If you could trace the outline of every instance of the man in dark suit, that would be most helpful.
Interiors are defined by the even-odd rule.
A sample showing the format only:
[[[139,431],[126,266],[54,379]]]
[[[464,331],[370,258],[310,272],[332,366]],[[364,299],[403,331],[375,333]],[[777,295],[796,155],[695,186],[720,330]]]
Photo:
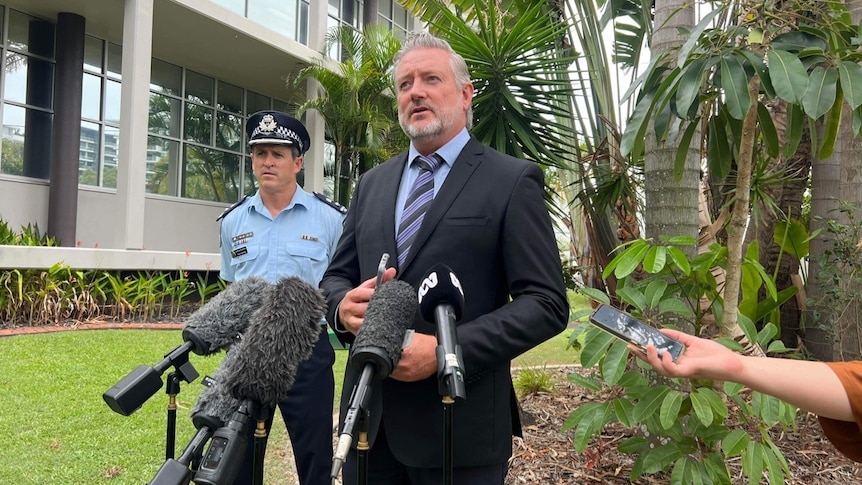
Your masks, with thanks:
[[[473,88],[464,59],[442,40],[423,32],[407,39],[396,58],[394,72],[400,124],[411,140],[409,150],[374,168],[358,180],[339,244],[321,283],[329,305],[328,319],[341,340],[349,344],[357,333],[374,290],[377,266],[383,252],[397,256],[383,279],[399,278],[417,288],[430,267],[443,262],[459,277],[466,299],[462,317],[457,323],[457,339],[462,349],[467,399],[457,401],[452,408],[454,428],[453,482],[459,485],[504,484],[513,436],[521,433],[510,369],[512,359],[565,329],[568,308],[559,255],[543,196],[543,175],[538,165],[502,154],[482,145],[466,131],[471,125]],[[413,326],[416,332],[389,378],[377,382],[370,405],[368,482],[375,485],[442,484],[444,445],[443,407],[438,389],[435,326],[417,314]],[[342,414],[347,405],[359,370],[348,365],[341,400]],[[352,449],[343,468],[344,484],[356,484],[356,452]],[[414,196],[416,178],[428,182],[426,196]],[[423,215],[422,200],[434,196]],[[423,163],[413,161],[419,154],[427,158]]]

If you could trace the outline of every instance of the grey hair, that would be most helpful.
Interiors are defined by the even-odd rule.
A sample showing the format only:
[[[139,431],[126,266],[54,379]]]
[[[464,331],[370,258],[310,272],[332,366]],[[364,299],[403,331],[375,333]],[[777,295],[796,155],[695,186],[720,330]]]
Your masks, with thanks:
[[[440,49],[449,53],[450,57],[450,62],[455,78],[456,84],[459,90],[471,82],[471,79],[468,67],[464,58],[454,50],[446,40],[437,37],[426,31],[415,31],[410,33],[402,43],[400,50],[395,54],[393,64],[393,77],[397,72],[400,62],[405,55],[412,50],[424,48],[429,49]],[[466,114],[467,118],[466,122],[466,126],[468,130],[472,128],[473,120],[473,111],[471,103]],[[394,80],[397,93],[397,79]]]

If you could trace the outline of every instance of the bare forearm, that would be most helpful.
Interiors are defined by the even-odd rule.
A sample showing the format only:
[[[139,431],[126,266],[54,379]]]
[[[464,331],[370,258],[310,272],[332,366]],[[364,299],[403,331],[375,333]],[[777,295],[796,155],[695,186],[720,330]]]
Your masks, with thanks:
[[[741,372],[737,375],[726,376],[725,380],[738,382],[758,391],[774,396],[798,407],[824,417],[851,422],[855,421],[846,391],[836,374],[825,363],[787,359],[739,356],[742,366]]]

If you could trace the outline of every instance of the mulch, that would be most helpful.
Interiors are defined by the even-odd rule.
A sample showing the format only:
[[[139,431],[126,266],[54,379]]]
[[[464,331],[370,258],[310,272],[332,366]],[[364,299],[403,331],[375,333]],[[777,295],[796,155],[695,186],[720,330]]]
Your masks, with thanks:
[[[670,483],[669,474],[662,473],[642,477],[636,481],[629,479],[635,456],[620,453],[616,448],[618,443],[634,435],[635,431],[616,424],[607,426],[599,438],[594,438],[583,453],[576,453],[573,442],[573,430],[561,431],[567,417],[579,406],[588,402],[600,400],[604,397],[574,384],[565,378],[569,373],[582,371],[578,366],[556,368],[554,391],[528,395],[520,400],[523,415],[531,423],[525,426],[523,439],[516,438],[507,485],[523,484],[560,485],[564,484],[649,485]],[[824,436],[815,415],[798,411],[795,429],[783,430],[779,427],[772,429],[772,437],[784,455],[791,472],[791,477],[786,483],[804,485],[837,485],[862,483],[862,464],[853,462],[839,453]],[[741,471],[741,462],[738,457],[727,462],[735,484],[748,484]],[[765,477],[760,483],[768,483]]]

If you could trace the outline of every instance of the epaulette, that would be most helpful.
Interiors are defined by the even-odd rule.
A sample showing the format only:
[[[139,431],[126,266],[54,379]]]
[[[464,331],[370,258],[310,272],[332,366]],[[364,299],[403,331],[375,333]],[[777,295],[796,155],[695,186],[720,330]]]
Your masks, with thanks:
[[[313,192],[314,196],[336,210],[342,214],[344,214],[347,212],[347,208],[341,205],[330,198],[324,194],[317,192]]]
[[[216,220],[217,222],[220,221],[233,210],[245,202],[249,197],[250,196],[246,195],[240,200],[224,210],[221,214]]]

